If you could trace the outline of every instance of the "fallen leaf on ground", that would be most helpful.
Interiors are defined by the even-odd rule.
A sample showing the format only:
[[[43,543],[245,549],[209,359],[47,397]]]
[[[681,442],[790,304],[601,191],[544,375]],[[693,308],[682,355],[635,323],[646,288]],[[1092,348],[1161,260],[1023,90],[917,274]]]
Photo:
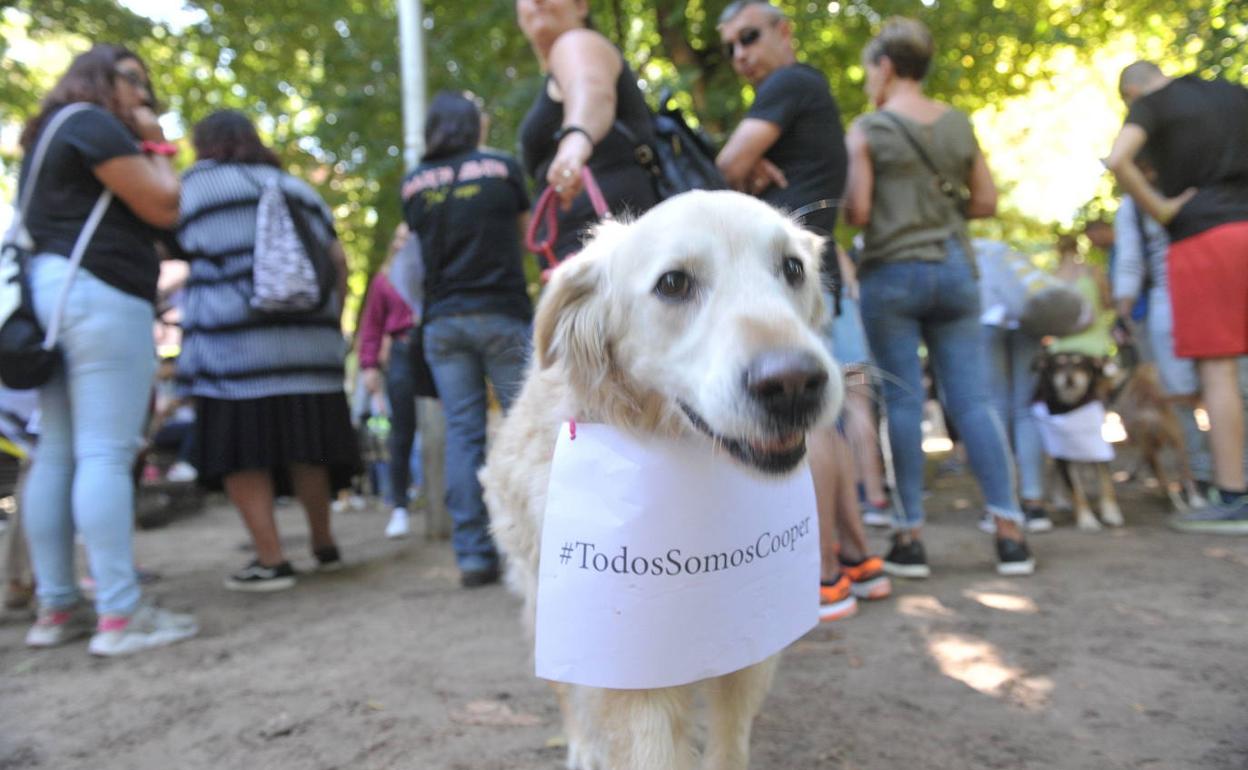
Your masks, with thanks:
[[[450,719],[454,722],[462,724],[490,726],[512,726],[527,727],[539,725],[542,721],[540,717],[532,714],[518,713],[506,704],[495,701],[473,701],[466,704],[461,708],[451,712]]]

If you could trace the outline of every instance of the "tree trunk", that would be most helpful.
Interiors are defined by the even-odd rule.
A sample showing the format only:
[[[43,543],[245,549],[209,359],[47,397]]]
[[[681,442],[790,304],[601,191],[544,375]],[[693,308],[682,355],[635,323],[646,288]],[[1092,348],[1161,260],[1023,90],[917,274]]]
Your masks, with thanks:
[[[687,80],[696,111],[699,115],[706,113],[707,97],[707,84],[714,69],[706,52],[694,48],[688,40],[684,17],[686,0],[654,0],[654,10],[657,30],[669,58],[682,74],[682,79],[686,79],[689,70],[697,70],[692,80]]]

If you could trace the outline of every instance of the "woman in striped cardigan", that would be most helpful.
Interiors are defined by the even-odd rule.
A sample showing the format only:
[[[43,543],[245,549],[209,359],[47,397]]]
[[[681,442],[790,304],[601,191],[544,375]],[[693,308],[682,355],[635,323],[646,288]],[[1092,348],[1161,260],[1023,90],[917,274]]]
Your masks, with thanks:
[[[294,586],[295,573],[282,551],[274,516],[274,497],[291,490],[305,508],[317,570],[339,567],[340,557],[329,526],[330,500],[335,491],[346,487],[360,464],[343,385],[345,345],[338,320],[345,291],[346,264],[329,208],[307,184],[283,172],[276,155],[263,144],[249,120],[239,112],[221,111],[197,124],[192,137],[198,160],[182,177],[183,193],[177,241],[190,263],[178,379],[197,403],[199,428],[196,447],[200,484],[223,488],[241,513],[255,546],[256,560],[226,580],[227,589],[268,592]],[[338,274],[334,294],[319,310],[296,315],[259,312],[251,304],[257,213],[262,189],[275,178],[290,205],[303,208],[302,217],[332,256]]]

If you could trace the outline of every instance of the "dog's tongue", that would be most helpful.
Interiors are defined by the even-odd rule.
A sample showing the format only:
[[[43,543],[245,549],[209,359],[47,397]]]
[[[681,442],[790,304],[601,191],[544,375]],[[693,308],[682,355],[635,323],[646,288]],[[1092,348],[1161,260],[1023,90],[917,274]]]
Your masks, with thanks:
[[[804,433],[800,432],[796,432],[776,439],[764,441],[750,442],[749,445],[755,452],[771,454],[790,451],[798,447],[804,439]]]

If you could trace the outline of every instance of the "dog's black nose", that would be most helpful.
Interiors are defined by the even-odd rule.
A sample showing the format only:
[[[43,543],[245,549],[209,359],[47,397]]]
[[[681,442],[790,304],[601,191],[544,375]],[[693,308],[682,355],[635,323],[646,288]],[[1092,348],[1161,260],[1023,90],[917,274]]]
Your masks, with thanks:
[[[828,372],[816,356],[806,351],[794,350],[766,351],[753,359],[746,369],[745,386],[751,397],[771,416],[789,425],[797,426],[811,416],[822,403],[829,376]]]

